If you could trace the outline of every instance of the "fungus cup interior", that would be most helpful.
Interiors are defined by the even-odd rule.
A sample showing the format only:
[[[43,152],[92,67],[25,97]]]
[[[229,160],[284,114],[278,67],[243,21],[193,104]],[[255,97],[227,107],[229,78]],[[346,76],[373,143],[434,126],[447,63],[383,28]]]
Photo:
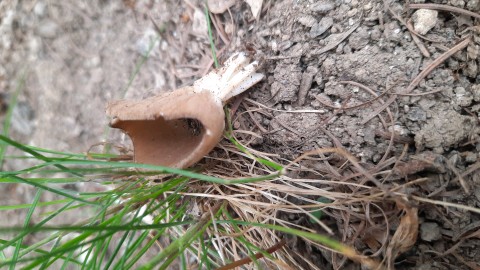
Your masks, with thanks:
[[[221,103],[217,101],[211,93],[207,91],[195,92],[191,86],[138,101],[122,100],[111,103],[107,108],[107,114],[113,118],[110,123],[110,127],[122,129],[131,139],[134,149],[134,162],[179,168],[185,168],[197,162],[211,151],[218,143],[222,137],[225,125],[223,107]]]
[[[124,130],[132,140],[135,147],[136,162],[151,164],[171,165],[180,163],[199,146],[205,134],[205,129],[201,122],[195,119],[190,118],[186,118],[170,120],[166,120],[160,117],[154,120],[147,120],[125,121],[119,123],[115,127]]]

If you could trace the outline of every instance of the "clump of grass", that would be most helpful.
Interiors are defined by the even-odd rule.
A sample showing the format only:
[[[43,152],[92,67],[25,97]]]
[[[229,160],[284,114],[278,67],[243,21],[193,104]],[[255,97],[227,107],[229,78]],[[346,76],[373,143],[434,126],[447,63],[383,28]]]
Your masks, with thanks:
[[[273,232],[281,232],[307,238],[326,245],[335,250],[349,250],[345,246],[333,240],[305,230],[289,228],[289,224],[258,208],[255,204],[266,206],[264,200],[251,201],[247,198],[262,196],[260,186],[279,177],[278,171],[264,176],[227,179],[189,171],[149,165],[99,160],[89,160],[87,155],[50,151],[21,144],[1,135],[0,140],[36,158],[38,164],[19,171],[5,171],[0,173],[2,183],[11,183],[28,185],[37,190],[32,202],[19,205],[0,206],[0,211],[27,209],[24,224],[0,229],[0,233],[13,235],[0,240],[1,266],[13,268],[20,267],[26,269],[73,265],[83,269],[105,268],[122,269],[141,266],[141,270],[155,267],[166,268],[174,261],[186,266],[193,259],[200,265],[218,267],[244,256],[250,256],[265,249],[272,240],[280,241],[282,236]],[[73,182],[107,186],[106,190],[94,192],[75,192],[63,189],[59,184],[69,184]],[[41,238],[29,245],[23,243],[25,237],[33,234]],[[152,176],[166,175],[170,176],[153,185]],[[46,193],[55,193],[55,200],[45,201],[41,196]],[[150,256],[155,244],[163,246],[156,256]],[[85,213],[84,218],[70,219],[78,212]],[[110,158],[112,155],[94,154],[95,158]],[[271,254],[265,254],[269,261],[279,260]],[[263,242],[258,242],[258,237],[274,236],[265,238]],[[266,192],[263,196],[276,196]],[[270,224],[269,219],[280,225]],[[68,222],[62,221],[66,215]],[[268,168],[269,162],[262,165]]]

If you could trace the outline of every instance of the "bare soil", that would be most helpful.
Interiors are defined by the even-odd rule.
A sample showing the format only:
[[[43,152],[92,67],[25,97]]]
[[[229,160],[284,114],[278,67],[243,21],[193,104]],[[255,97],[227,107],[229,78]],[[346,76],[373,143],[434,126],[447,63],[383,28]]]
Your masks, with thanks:
[[[264,1],[259,17],[254,18],[247,2],[238,0],[228,11],[212,15],[214,40],[220,62],[236,51],[255,52],[255,58],[263,62],[260,70],[267,78],[231,104],[238,106],[233,128],[251,131],[258,136],[238,135],[250,148],[274,155],[277,162],[285,164],[306,152],[320,148],[341,147],[353,155],[367,169],[381,168],[389,174],[378,178],[388,187],[397,187],[422,178],[428,179],[402,189],[403,194],[480,208],[480,84],[478,55],[480,46],[479,0],[440,0],[426,2],[447,5],[476,13],[477,18],[454,11],[439,10],[432,27],[419,40],[429,54],[423,53],[406,26],[411,18],[415,27],[420,27],[421,21],[405,1],[384,1],[376,0]],[[137,99],[190,84],[214,67],[206,27],[203,1],[79,1],[0,1],[0,91],[2,106],[6,107],[23,75],[26,79],[13,114],[11,137],[24,143],[60,151],[83,152],[98,142],[107,141],[128,145],[128,139],[117,131],[108,131],[104,109],[108,101],[121,98]],[[478,269],[480,265],[480,214],[452,207],[423,203],[417,205],[419,218],[419,236],[414,245],[397,258],[397,269]],[[338,237],[366,254],[375,254],[376,218],[366,219],[362,230],[348,231],[345,221],[329,215],[326,222],[335,229]],[[335,257],[299,241],[290,249],[304,251],[320,269],[340,268],[360,269],[356,263],[338,264]],[[15,204],[31,200],[33,193],[21,185],[0,185],[0,204]],[[329,162],[303,161],[300,165],[314,169],[317,174],[293,170],[289,176],[293,178],[321,178],[331,173],[331,165],[338,161],[333,157]],[[436,66],[409,91],[413,81],[453,47],[468,38],[468,44]],[[23,215],[11,213],[8,219],[1,219],[0,225],[22,224]],[[301,220],[302,216],[285,214],[284,218],[299,222],[323,233],[319,228]],[[14,170],[24,168],[25,162],[11,162],[3,169]],[[391,98],[391,103],[386,110],[377,111]],[[421,0],[409,3],[426,3]],[[395,233],[395,225],[389,229]]]

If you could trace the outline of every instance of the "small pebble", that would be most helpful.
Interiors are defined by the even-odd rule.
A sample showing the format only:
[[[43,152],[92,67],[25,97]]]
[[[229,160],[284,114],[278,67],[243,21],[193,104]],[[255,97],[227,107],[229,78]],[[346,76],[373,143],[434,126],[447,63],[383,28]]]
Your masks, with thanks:
[[[298,22],[303,25],[307,27],[312,27],[315,23],[316,25],[317,21],[313,16],[309,15],[303,15],[298,18]]]
[[[220,14],[225,12],[229,8],[235,4],[235,0],[228,0],[216,1],[208,0],[207,2],[209,11],[215,14]]]
[[[412,17],[414,25],[414,28],[416,32],[422,35],[424,35],[434,27],[437,21],[437,18],[438,12],[434,10],[424,9],[419,9],[414,13]]]
[[[11,125],[13,129],[23,135],[31,135],[34,130],[34,112],[28,103],[20,102],[13,108]]]
[[[38,34],[43,37],[46,38],[53,38],[56,36],[59,29],[59,27],[54,21],[50,20],[44,20],[44,21],[40,23],[37,29]]]
[[[148,55],[149,51],[150,51],[152,46],[158,46],[157,34],[155,30],[151,28],[147,28],[144,32],[141,38],[138,39],[135,44],[135,48],[137,52],[144,56]],[[152,43],[155,42],[155,44]]]
[[[440,228],[438,224],[434,222],[425,222],[421,224],[420,231],[420,236],[422,240],[429,242],[441,239],[441,235]]]
[[[310,9],[315,12],[322,13],[326,13],[331,10],[332,10],[335,8],[335,4],[333,2],[327,1],[320,1],[316,3],[312,5],[311,5]]]
[[[480,100],[480,84],[474,84],[473,86],[472,84],[471,91],[473,95],[473,99],[477,102],[479,102]]]
[[[33,10],[36,15],[40,17],[44,16],[45,14],[46,8],[46,4],[44,2],[40,1],[38,1],[35,5]]]
[[[412,107],[407,114],[407,118],[412,121],[426,121],[427,117],[426,112],[420,108],[418,107]]]
[[[470,152],[466,152],[465,161],[465,162],[470,163],[474,163],[476,162],[478,157],[477,154],[478,153]]]
[[[462,87],[456,87],[454,90],[455,94],[456,104],[462,107],[466,107],[469,106],[472,102],[473,101],[473,97]]]
[[[330,28],[333,24],[333,18],[329,17],[323,17],[320,22],[313,25],[310,32],[310,37],[313,38],[317,37],[321,35]]]

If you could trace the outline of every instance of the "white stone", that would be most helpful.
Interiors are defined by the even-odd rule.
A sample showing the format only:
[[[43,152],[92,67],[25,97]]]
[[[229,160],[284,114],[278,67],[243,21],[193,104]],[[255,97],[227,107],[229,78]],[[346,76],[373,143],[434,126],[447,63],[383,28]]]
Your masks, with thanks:
[[[414,28],[416,32],[422,35],[424,35],[434,27],[437,21],[437,18],[438,12],[434,10],[424,9],[419,9],[414,13],[412,17],[414,25]]]

